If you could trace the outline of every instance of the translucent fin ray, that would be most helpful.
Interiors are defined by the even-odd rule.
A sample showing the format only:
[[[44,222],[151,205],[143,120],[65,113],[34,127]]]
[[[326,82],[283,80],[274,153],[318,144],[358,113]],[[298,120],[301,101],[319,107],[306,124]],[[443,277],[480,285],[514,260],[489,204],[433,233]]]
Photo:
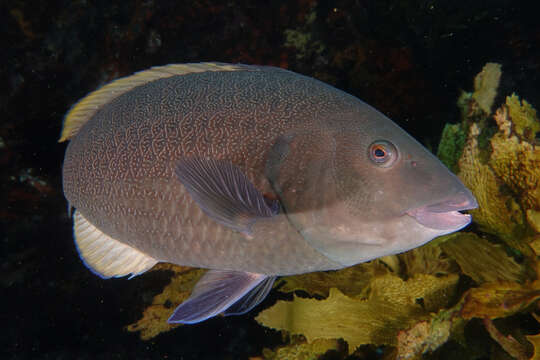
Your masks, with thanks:
[[[85,265],[95,274],[103,278],[120,277],[130,275],[130,278],[145,272],[155,265],[158,261],[134,248],[110,237],[102,232],[82,216],[79,211],[74,211],[74,231],[76,247],[81,258]]]
[[[194,157],[184,159],[179,162],[175,170],[177,177],[186,188],[191,196],[204,212],[214,220],[235,230],[249,234],[251,225],[259,219],[271,217],[279,212],[279,201],[265,199],[239,168],[228,161],[211,159],[203,159]]]
[[[196,285],[189,299],[178,306],[173,314],[168,321],[170,323],[182,323],[191,324],[200,322],[222,313],[238,301],[242,299],[253,290],[266,290],[265,286],[261,287],[257,286],[262,282],[269,277],[265,275],[245,272],[214,270],[210,270],[202,277]],[[255,295],[249,297],[255,299],[261,298]],[[252,302],[248,310],[257,304]],[[247,307],[242,306],[243,309]]]

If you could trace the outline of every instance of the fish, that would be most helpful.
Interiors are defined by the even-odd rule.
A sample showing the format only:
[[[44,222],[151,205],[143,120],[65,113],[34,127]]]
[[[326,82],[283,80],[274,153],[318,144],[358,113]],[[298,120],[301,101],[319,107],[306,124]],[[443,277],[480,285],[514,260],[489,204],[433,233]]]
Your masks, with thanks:
[[[60,141],[68,141],[62,169],[63,191],[72,214],[75,244],[83,263],[95,274],[104,278],[140,275],[160,262],[209,269],[195,286],[190,297],[176,308],[167,322],[193,324],[216,316],[244,314],[261,302],[270,291],[276,277],[320,271],[335,270],[418,247],[439,236],[459,230],[471,223],[471,215],[460,212],[478,207],[475,196],[434,155],[387,117],[359,99],[321,81],[277,67],[224,63],[190,63],[157,66],[111,82],[78,101],[66,114]]]

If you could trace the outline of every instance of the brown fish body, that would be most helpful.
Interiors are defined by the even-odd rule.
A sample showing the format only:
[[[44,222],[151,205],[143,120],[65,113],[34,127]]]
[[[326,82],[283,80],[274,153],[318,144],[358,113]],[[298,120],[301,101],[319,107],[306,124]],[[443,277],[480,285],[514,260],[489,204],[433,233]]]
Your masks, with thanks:
[[[199,209],[173,174],[177,160],[192,156],[226,159],[238,166],[261,192],[274,194],[265,176],[265,165],[268,152],[277,138],[289,133],[312,131],[331,114],[360,111],[364,104],[353,97],[315,80],[275,68],[248,68],[248,71],[199,73],[162,79],[140,86],[108,103],[87,122],[70,142],[64,162],[64,191],[70,203],[93,224],[111,237],[137,248],[159,260],[190,266],[240,270],[270,274],[289,274],[342,267],[323,256],[309,245],[283,215],[272,221],[271,231],[248,239],[244,235],[214,222]]]
[[[415,248],[438,236],[458,230],[470,222],[470,216],[458,212],[478,206],[473,196],[433,155],[385,116],[356,98],[316,80],[277,68],[205,63],[157,67],[115,81],[92,93],[77,103],[67,116],[61,141],[71,139],[65,155],[63,174],[64,194],[74,208],[74,228],[76,244],[83,261],[93,272],[105,278],[140,274],[160,262],[212,269],[197,284],[190,298],[179,306],[168,321],[174,323],[197,323],[220,313],[241,315],[257,305],[270,290],[276,276],[342,268],[379,257]]]

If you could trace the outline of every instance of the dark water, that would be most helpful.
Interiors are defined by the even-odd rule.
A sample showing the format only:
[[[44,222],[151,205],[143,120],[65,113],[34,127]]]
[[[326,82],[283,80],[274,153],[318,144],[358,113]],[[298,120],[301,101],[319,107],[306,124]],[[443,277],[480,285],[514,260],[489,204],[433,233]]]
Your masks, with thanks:
[[[460,118],[455,103],[460,89],[471,89],[473,76],[489,61],[503,64],[502,95],[516,91],[538,109],[540,103],[540,23],[534,1],[410,1],[388,0],[255,2],[251,1],[48,1],[6,1],[0,5],[1,58],[0,63],[0,157],[1,313],[0,359],[244,359],[261,354],[262,348],[281,345],[281,335],[257,325],[252,315],[214,319],[195,326],[181,327],[145,343],[123,328],[138,319],[142,310],[167,281],[163,273],[149,273],[132,280],[100,280],[83,267],[73,246],[71,227],[61,189],[60,173],[65,144],[57,144],[63,116],[74,102],[106,81],[158,64],[206,61],[237,62],[280,66],[327,81],[377,107],[429,147],[436,146],[443,124]],[[310,41],[299,44],[285,43],[290,29],[310,35]],[[274,294],[262,306],[275,302]],[[376,358],[376,353],[368,353],[367,358]]]

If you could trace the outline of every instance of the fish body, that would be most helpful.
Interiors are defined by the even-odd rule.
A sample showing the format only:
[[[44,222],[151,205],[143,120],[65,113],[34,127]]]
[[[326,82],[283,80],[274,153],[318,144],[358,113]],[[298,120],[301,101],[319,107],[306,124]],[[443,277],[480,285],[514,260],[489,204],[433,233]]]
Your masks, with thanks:
[[[221,312],[242,313],[256,305],[269,290],[275,276],[341,268],[419,246],[437,236],[458,230],[470,222],[470,217],[457,211],[477,207],[474,197],[433,155],[389,119],[359,99],[314,79],[273,67],[220,64],[185,64],[154,68],[111,83],[77,103],[66,117],[63,139],[70,139],[63,165],[64,194],[75,210],[75,238],[82,259],[94,272],[104,277],[140,274],[159,261],[214,270],[197,285],[191,298],[174,313],[172,322],[197,322]]]

